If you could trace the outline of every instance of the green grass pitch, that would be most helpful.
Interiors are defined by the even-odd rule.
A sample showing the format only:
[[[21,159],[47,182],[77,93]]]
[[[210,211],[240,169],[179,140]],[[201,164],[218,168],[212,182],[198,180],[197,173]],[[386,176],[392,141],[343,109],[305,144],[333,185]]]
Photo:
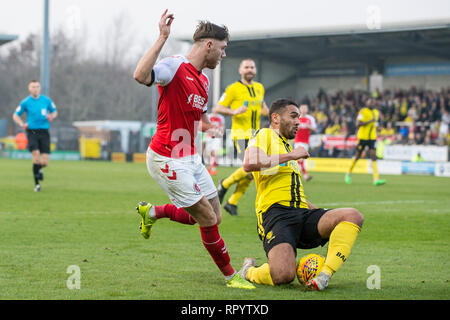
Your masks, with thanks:
[[[371,175],[353,175],[353,185],[344,185],[343,174],[315,173],[312,181],[304,184],[307,197],[313,204],[328,208],[349,206],[357,208],[365,217],[364,226],[349,258],[331,280],[328,290],[322,292],[306,291],[296,280],[291,284],[277,287],[259,286],[251,291],[227,288],[221,274],[202,245],[198,226],[181,225],[166,219],[157,222],[150,240],[143,239],[138,231],[139,218],[134,208],[138,201],[145,200],[157,204],[168,204],[168,198],[148,174],[145,164],[98,162],[71,162],[53,161],[46,170],[41,193],[33,192],[31,161],[0,159],[0,299],[202,299],[206,300],[253,299],[301,300],[314,299],[444,299],[450,299],[449,271],[450,217],[450,179],[430,176],[386,176],[388,184],[381,187],[371,186]],[[256,231],[256,218],[254,212],[255,187],[253,183],[239,205],[239,216],[233,217],[224,212],[220,232],[227,245],[233,266],[239,270],[244,257],[253,256],[259,264],[265,262],[266,258]],[[68,289],[68,266],[78,266],[80,271],[80,289]],[[373,275],[367,271],[374,265],[380,268],[380,289],[369,289],[366,282]],[[307,251],[298,250],[298,258],[311,251],[326,256],[326,246]],[[232,172],[233,168],[219,168],[215,182]]]

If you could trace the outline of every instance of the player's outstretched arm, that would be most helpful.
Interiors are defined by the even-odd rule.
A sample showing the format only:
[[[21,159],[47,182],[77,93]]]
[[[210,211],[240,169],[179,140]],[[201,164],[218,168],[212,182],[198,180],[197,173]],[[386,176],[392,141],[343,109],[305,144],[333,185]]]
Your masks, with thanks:
[[[247,107],[243,106],[240,107],[234,110],[225,106],[218,104],[211,110],[215,113],[221,114],[227,116],[232,116],[244,113],[247,109]]]
[[[373,119],[366,121],[362,121],[358,119],[357,119],[356,123],[356,127],[358,128],[362,126],[364,126],[371,123],[376,122],[375,119]]]
[[[248,172],[259,171],[263,169],[267,169],[292,160],[307,159],[309,155],[304,148],[300,147],[291,152],[286,154],[282,154],[268,155],[261,149],[257,147],[251,146],[247,148],[244,159],[243,167],[244,171]]]
[[[151,76],[153,68],[160,53],[165,43],[169,36],[170,32],[170,28],[174,18],[173,14],[169,14],[167,8],[162,15],[159,24],[160,35],[155,43],[145,54],[140,60],[138,64],[134,73],[134,79],[141,84],[146,85],[151,84],[152,80]]]

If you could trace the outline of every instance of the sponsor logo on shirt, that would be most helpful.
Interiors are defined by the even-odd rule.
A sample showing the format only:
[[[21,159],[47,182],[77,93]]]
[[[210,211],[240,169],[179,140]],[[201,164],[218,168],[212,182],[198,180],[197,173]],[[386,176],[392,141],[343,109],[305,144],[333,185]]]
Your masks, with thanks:
[[[203,97],[196,94],[190,94],[187,102],[189,104],[193,106],[191,107],[197,108],[203,110],[203,107],[206,101],[206,98]]]

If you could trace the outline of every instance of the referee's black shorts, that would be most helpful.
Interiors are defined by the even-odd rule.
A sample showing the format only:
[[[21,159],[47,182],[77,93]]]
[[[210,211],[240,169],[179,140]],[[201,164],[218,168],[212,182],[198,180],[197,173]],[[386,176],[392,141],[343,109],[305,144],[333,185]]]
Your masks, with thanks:
[[[37,150],[41,151],[39,152],[41,153],[50,154],[50,137],[49,130],[45,129],[28,129],[27,131],[28,143],[28,148],[30,152]]]
[[[266,256],[273,247],[281,243],[288,243],[293,247],[295,254],[297,248],[302,249],[309,249],[324,245],[328,242],[328,238],[323,240],[318,231],[318,223],[321,217],[329,210],[320,208],[318,209],[293,208],[277,204],[273,204],[266,212],[262,214],[262,225],[265,235],[262,239]]]

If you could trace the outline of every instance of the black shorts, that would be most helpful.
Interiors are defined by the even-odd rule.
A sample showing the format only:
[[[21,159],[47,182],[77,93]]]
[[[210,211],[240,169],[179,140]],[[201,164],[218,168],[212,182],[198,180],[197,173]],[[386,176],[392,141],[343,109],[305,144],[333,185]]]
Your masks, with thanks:
[[[28,143],[28,148],[30,152],[37,150],[41,151],[39,152],[41,153],[50,154],[50,138],[49,131],[46,129],[28,129],[27,131]]]
[[[233,144],[234,148],[233,147],[234,157],[236,159],[238,158],[244,161],[245,151],[248,145],[249,139],[235,139]]]
[[[370,151],[375,149],[375,144],[376,140],[364,140],[360,139],[362,140],[358,140],[357,150],[359,151],[363,151],[364,150],[367,145]]]
[[[264,230],[265,237],[260,237],[263,242],[263,246],[267,256],[273,246],[283,243],[288,243],[293,247],[295,254],[297,248],[302,249],[309,249],[324,245],[328,242],[328,238],[324,240],[320,235],[317,227],[320,219],[329,209],[316,209],[294,208],[284,206],[277,204],[273,204],[266,212],[262,214],[262,226]]]

